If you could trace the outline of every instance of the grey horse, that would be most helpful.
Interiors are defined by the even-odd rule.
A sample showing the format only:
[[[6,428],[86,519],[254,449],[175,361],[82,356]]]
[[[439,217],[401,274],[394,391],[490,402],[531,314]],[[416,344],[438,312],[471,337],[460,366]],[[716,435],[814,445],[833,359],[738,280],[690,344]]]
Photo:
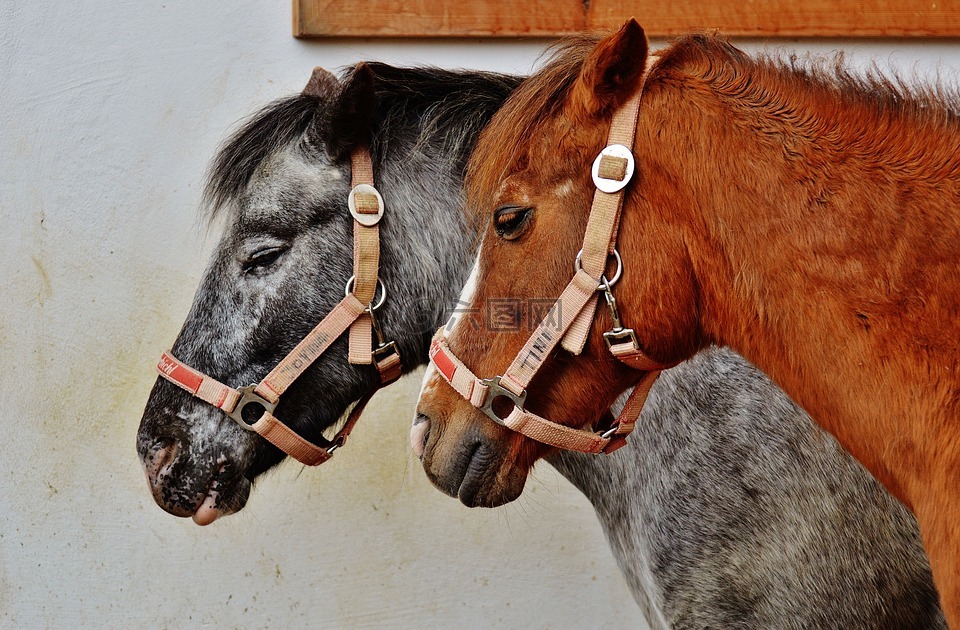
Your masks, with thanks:
[[[629,446],[608,457],[557,452],[548,461],[590,499],[636,600],[653,628],[945,628],[914,518],[762,374],[732,352],[715,348],[665,373],[656,385]],[[272,103],[256,115],[223,146],[211,169],[206,197],[213,214],[226,219],[226,227],[172,351],[181,360],[234,387],[259,381],[337,302],[352,268],[351,218],[345,205],[350,183],[349,153],[357,144],[370,142],[378,186],[390,208],[382,224],[381,277],[391,293],[379,316],[387,336],[397,341],[407,372],[426,362],[431,332],[445,321],[475,258],[476,228],[464,213],[461,184],[467,159],[478,133],[522,78],[485,73],[395,68],[380,64],[361,64],[346,71],[344,80]],[[215,488],[218,515],[242,509],[256,477],[283,460],[283,454],[218,411],[159,378],[145,408],[136,443],[155,501],[177,516],[192,516]],[[348,364],[346,339],[342,338],[295,382],[275,412],[305,438],[316,439],[343,418],[350,405],[379,385],[375,369]]]

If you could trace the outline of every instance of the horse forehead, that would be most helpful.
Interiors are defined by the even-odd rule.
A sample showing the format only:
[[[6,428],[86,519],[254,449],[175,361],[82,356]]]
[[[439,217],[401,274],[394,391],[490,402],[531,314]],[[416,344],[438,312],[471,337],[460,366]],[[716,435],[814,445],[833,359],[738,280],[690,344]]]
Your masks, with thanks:
[[[495,197],[499,205],[516,203],[527,204],[531,203],[531,194],[536,188],[537,184],[529,178],[527,171],[521,171],[508,176],[501,181],[495,193]]]
[[[260,164],[252,176],[240,205],[244,218],[253,220],[277,217],[278,213],[306,215],[323,199],[339,194],[346,195],[349,184],[340,168],[323,155],[308,155],[295,146],[289,146],[271,155]]]
[[[529,168],[509,176],[501,181],[495,193],[496,207],[501,205],[514,204],[534,205],[538,200],[542,200],[544,196],[562,199],[568,198],[575,192],[577,185],[570,173],[557,173],[544,177],[542,173],[535,173]]]

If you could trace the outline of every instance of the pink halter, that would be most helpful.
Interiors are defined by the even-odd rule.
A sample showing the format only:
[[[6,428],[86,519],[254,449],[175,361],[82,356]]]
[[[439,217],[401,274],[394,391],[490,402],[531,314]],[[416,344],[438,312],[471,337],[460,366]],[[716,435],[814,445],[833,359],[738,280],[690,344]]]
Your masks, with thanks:
[[[611,288],[620,277],[622,264],[616,245],[624,189],[633,176],[635,164],[632,152],[643,85],[638,92],[613,115],[607,145],[594,161],[592,173],[596,189],[582,249],[576,260],[575,275],[504,374],[485,379],[478,378],[451,351],[441,328],[434,337],[430,351],[431,360],[445,380],[468,402],[499,424],[540,442],[559,448],[591,453],[609,453],[624,445],[638,418],[651,387],[662,370],[668,367],[652,360],[642,352],[632,329],[623,328]],[[603,431],[574,428],[553,422],[525,410],[527,387],[558,343],[573,354],[582,353],[598,301],[593,298],[598,291],[603,291],[615,326],[603,335],[612,355],[633,368],[646,371],[612,426]],[[604,275],[609,256],[616,257],[617,271],[609,282]],[[509,401],[511,409],[507,415],[498,414],[493,405],[497,398]],[[650,66],[655,57],[648,59],[647,74]]]
[[[317,465],[329,459],[332,453],[344,443],[373,393],[367,394],[356,404],[344,426],[333,439],[317,444],[307,441],[275,417],[273,413],[283,393],[342,333],[349,329],[349,362],[353,364],[374,364],[380,373],[381,386],[398,379],[402,370],[401,360],[394,341],[384,341],[375,313],[386,297],[386,287],[378,280],[379,252],[379,222],[385,210],[382,198],[374,186],[372,162],[368,148],[362,147],[351,153],[352,187],[347,203],[354,220],[354,276],[348,280],[344,297],[312,331],[259,383],[234,389],[186,365],[168,352],[163,353],[157,367],[160,376],[223,411],[245,429],[256,432],[290,456],[307,465]],[[247,420],[243,411],[251,406],[256,419]],[[381,300],[373,304],[378,283],[381,288]],[[372,346],[372,331],[376,331],[377,347]]]

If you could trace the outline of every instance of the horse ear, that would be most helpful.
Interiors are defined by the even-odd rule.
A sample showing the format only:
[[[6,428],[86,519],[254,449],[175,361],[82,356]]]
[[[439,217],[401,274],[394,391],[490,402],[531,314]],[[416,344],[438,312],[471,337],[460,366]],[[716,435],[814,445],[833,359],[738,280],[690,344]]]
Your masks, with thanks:
[[[335,94],[339,87],[339,81],[332,73],[317,65],[313,71],[310,80],[304,88],[301,94],[323,98],[328,98]]]
[[[597,116],[605,114],[626,102],[640,86],[644,71],[648,49],[648,41],[642,28],[632,17],[616,33],[601,40],[588,55],[572,93],[572,101],[584,110],[589,116]]]
[[[369,143],[372,127],[377,109],[377,97],[375,87],[376,80],[373,71],[367,63],[358,63],[348,77],[341,91],[332,105],[328,130],[327,145],[329,154],[337,160],[362,144]]]

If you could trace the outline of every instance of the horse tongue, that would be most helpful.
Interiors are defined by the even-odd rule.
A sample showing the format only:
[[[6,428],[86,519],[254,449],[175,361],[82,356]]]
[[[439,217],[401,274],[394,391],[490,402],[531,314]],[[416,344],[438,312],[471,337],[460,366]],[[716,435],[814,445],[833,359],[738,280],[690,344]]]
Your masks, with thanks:
[[[218,493],[212,489],[199,508],[194,514],[192,518],[197,525],[204,526],[211,524],[218,518],[219,512],[216,505]]]

